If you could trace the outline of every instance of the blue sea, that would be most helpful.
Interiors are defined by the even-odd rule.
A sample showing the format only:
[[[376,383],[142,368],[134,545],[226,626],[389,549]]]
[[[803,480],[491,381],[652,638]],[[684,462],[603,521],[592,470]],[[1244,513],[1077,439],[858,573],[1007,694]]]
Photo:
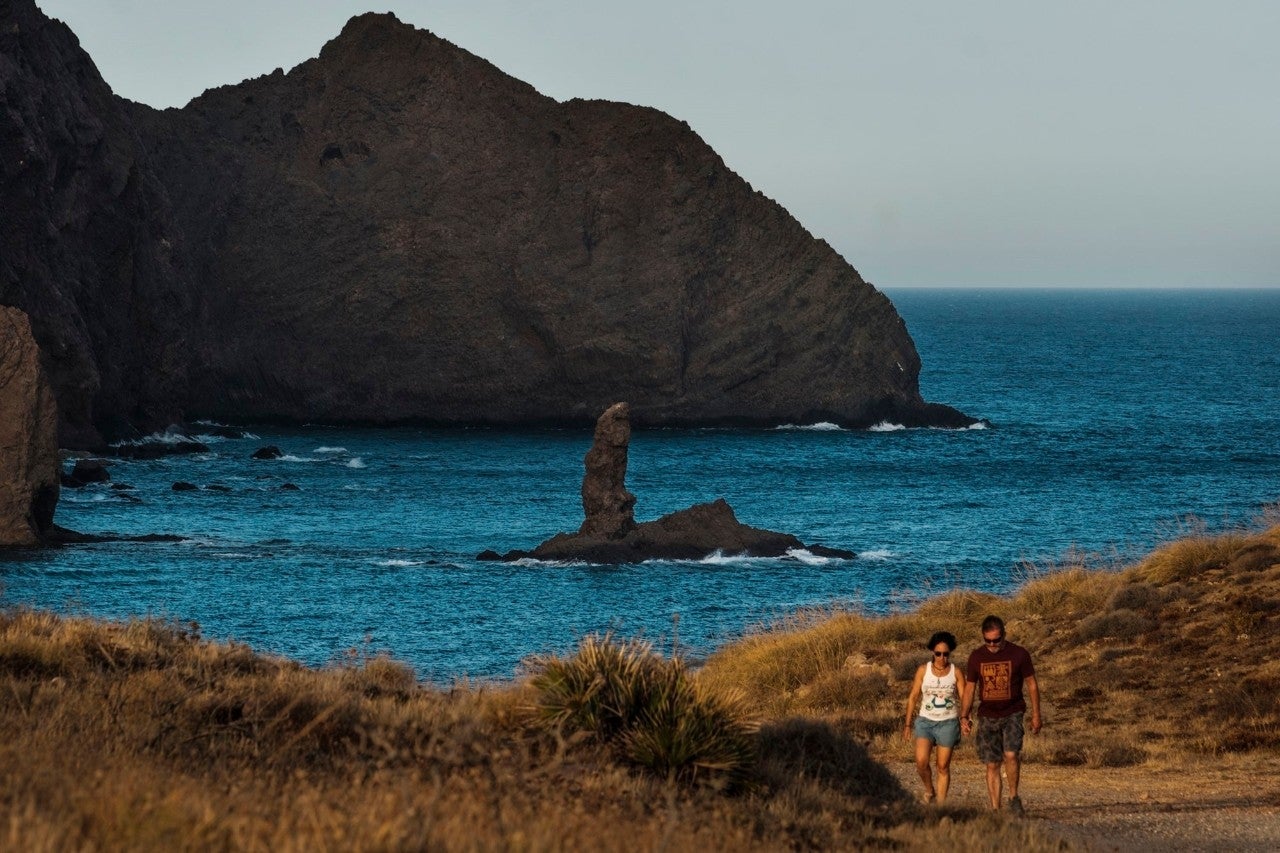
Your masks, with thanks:
[[[848,431],[821,424],[778,424],[776,429],[643,430],[633,436],[628,481],[640,520],[724,496],[744,522],[859,552],[856,560],[823,560],[802,552],[779,560],[719,556],[699,562],[655,562],[624,566],[476,562],[484,548],[527,548],[582,521],[578,487],[591,435],[585,430],[275,428],[247,425],[254,437],[210,441],[210,454],[113,463],[113,480],[134,486],[135,503],[102,485],[63,492],[56,521],[84,533],[180,534],[179,543],[86,545],[0,554],[0,601],[95,616],[149,615],[198,622],[204,634],[321,665],[356,655],[389,652],[432,682],[512,676],[529,654],[567,651],[587,633],[609,630],[699,655],[800,608],[850,607],[876,613],[908,608],[924,596],[959,587],[1006,592],[1025,578],[1028,564],[1044,568],[1080,551],[1107,565],[1130,559],[1199,520],[1210,529],[1249,523],[1280,495],[1280,291],[889,290],[921,352],[923,395],[989,421],[990,428],[954,431],[898,428]],[[251,461],[250,453],[270,443],[286,452],[281,460]],[[231,489],[174,492],[176,480]]]

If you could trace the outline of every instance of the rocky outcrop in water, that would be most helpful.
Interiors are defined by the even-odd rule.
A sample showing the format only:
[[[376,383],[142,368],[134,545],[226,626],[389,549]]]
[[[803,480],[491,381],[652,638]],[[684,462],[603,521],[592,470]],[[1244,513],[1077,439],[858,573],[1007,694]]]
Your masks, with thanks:
[[[629,406],[625,403],[616,403],[608,408],[597,420],[593,443],[584,460],[586,471],[581,488],[584,520],[578,532],[582,535],[593,535],[611,539],[622,538],[635,527],[633,509],[637,498],[625,489],[625,482],[630,434]]]
[[[674,512],[651,522],[636,524],[631,514],[635,499],[624,486],[630,428],[627,403],[617,403],[606,409],[597,422],[593,444],[585,459],[586,471],[582,488],[585,521],[577,533],[560,533],[530,551],[514,550],[502,555],[490,549],[478,555],[477,559],[512,561],[527,558],[561,561],[577,560],[598,563],[631,563],[654,559],[697,560],[718,552],[726,554],[760,557],[781,557],[794,550],[804,549],[819,556],[853,559],[855,552],[815,545],[807,546],[795,536],[752,527],[740,523],[730,505],[722,499]]]
[[[0,306],[0,545],[29,546],[39,544],[51,530],[60,488],[60,465],[56,438],[57,414],[53,394],[40,363],[39,353],[28,318],[21,311]]]
[[[770,424],[824,420],[861,427],[886,419],[910,425],[968,425],[972,419],[919,397],[917,351],[894,307],[835,251],[731,170],[686,124],[653,109],[601,101],[555,101],[464,50],[386,15],[360,15],[314,58],[292,69],[209,91],[183,108],[158,111],[114,97],[65,25],[45,19],[29,0],[0,5],[0,159],[5,221],[0,229],[0,301],[31,312],[63,410],[65,442],[86,445],[190,417],[367,423],[410,421],[449,424],[586,423],[617,395],[627,398],[636,424]]]

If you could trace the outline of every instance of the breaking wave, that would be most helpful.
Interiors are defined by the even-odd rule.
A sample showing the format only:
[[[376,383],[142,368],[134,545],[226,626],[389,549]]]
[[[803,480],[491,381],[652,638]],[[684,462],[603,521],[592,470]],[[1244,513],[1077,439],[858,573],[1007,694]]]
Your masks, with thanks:
[[[774,430],[791,431],[845,431],[843,427],[831,422],[820,422],[806,425],[794,424],[786,424],[775,427]]]

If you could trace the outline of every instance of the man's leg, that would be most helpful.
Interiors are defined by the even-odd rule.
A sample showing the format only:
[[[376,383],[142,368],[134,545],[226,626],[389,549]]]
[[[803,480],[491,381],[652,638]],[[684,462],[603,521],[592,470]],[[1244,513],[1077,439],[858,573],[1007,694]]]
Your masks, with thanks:
[[[1005,752],[1003,764],[1006,778],[1007,777],[1010,799],[1017,797],[1020,774],[1020,754],[1016,752]]]
[[[1000,807],[1002,783],[1001,774],[1001,762],[986,763],[986,778],[991,808],[997,811]]]

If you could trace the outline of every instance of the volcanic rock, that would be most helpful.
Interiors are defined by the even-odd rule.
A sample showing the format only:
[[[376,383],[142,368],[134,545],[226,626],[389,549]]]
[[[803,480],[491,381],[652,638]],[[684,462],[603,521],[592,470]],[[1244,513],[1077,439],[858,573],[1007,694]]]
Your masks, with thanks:
[[[275,446],[265,446],[253,452],[251,459],[264,460],[277,459],[283,455],[281,450]]]
[[[109,469],[106,463],[101,460],[90,459],[77,461],[70,475],[72,479],[84,484],[98,482],[106,482],[111,480]]]
[[[115,445],[109,447],[109,452],[118,457],[136,459],[156,459],[168,456],[210,452],[210,447],[204,443],[187,437],[179,440],[148,441],[146,440]]]
[[[58,405],[61,446],[102,448],[106,441],[136,437],[172,422],[185,400],[188,331],[195,322],[192,281],[169,200],[124,100],[115,96],[65,24],[48,18],[29,0],[0,2],[0,246],[0,304],[24,309],[30,319]]]
[[[200,488],[196,485],[185,481],[178,481],[173,483],[172,488],[171,486],[172,491],[196,491]]]
[[[635,524],[631,513],[636,498],[625,490],[624,481],[630,432],[626,403],[615,404],[605,411],[598,420],[593,445],[586,458],[586,473],[582,487],[584,510],[588,516],[578,533],[560,533],[528,552],[515,550],[500,556],[490,548],[477,555],[477,560],[515,560],[525,558],[562,561],[579,560],[596,563],[625,563],[656,559],[698,560],[717,552],[741,556],[778,557],[800,548],[822,556],[850,559],[856,556],[853,552],[820,546],[807,546],[793,535],[741,525],[729,504],[722,499],[677,511],[650,522]]]
[[[635,527],[633,509],[636,497],[625,489],[625,481],[630,433],[629,407],[623,402],[611,406],[597,419],[593,443],[584,460],[586,472],[580,489],[585,519],[579,530],[580,535],[615,539],[623,537]]]
[[[17,309],[0,306],[0,545],[38,545],[51,528],[60,489],[61,466],[57,447],[57,413],[53,393],[41,365],[39,352],[28,317]]]
[[[768,424],[828,421],[863,427],[885,419],[908,425],[968,426],[973,419],[920,398],[916,349],[893,305],[827,244],[736,174],[686,124],[653,109],[603,101],[555,101],[451,43],[385,15],[360,15],[312,59],[292,69],[206,92],[183,108],[159,111],[115,97],[67,27],[42,15],[31,0],[8,0],[0,14],[0,173],[5,219],[0,235],[0,301],[29,311],[61,405],[64,445],[85,446],[151,431],[183,414],[226,420],[473,424],[586,423],[617,396],[626,397],[637,424]]]

